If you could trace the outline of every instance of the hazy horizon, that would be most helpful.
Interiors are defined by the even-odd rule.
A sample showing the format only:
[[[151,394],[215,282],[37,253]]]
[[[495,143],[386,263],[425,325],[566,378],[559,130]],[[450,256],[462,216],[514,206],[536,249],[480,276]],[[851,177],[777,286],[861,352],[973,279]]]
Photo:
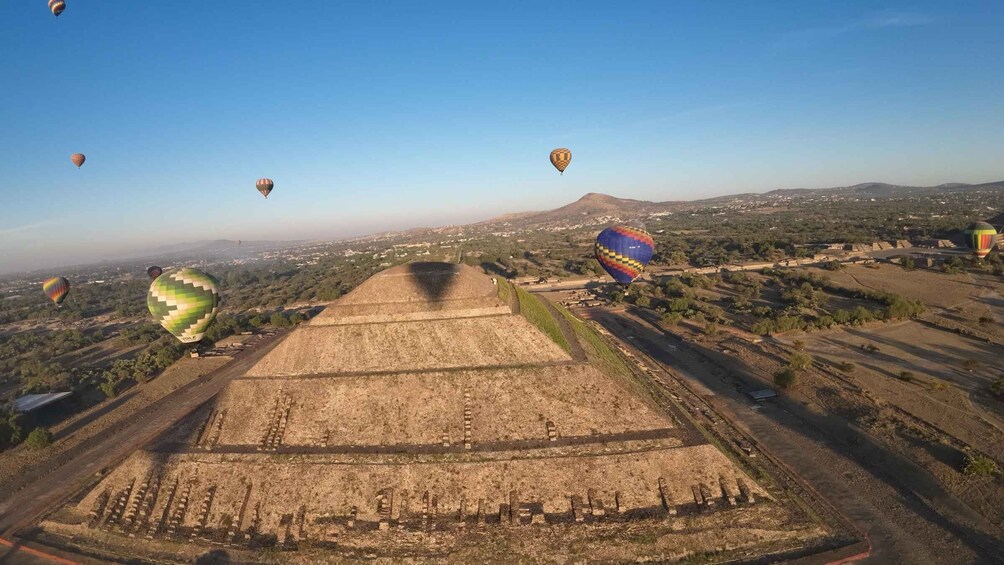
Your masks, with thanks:
[[[1002,72],[999,3],[913,3],[907,8],[876,10],[871,3],[736,5],[653,2],[630,10],[598,1],[547,7],[519,2],[497,7],[457,2],[427,7],[401,1],[379,5],[228,5],[186,1],[164,4],[110,0],[97,4],[71,1],[57,21],[41,2],[0,4],[0,19],[9,25],[0,39],[0,68],[11,86],[0,92],[0,169],[5,203],[0,212],[0,273],[113,260],[177,242],[222,239],[265,240],[338,239],[391,230],[479,221],[505,213],[556,208],[591,192],[644,200],[687,200],[787,188],[844,186],[871,181],[920,186],[1001,180]],[[572,149],[573,161],[562,177],[547,162],[548,151],[560,145]],[[264,175],[276,181],[268,201],[256,192],[253,183]],[[68,160],[77,150],[89,158],[79,171]]]

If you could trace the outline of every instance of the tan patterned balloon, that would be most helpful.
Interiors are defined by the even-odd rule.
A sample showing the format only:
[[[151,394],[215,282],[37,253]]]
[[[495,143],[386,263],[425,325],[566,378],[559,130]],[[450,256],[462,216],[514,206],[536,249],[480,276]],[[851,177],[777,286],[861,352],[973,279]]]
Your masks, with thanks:
[[[85,155],[81,153],[73,153],[70,158],[72,163],[79,168],[83,165],[86,159]]]
[[[562,174],[570,162],[571,158],[571,153],[569,149],[565,148],[556,148],[550,154],[550,160],[553,166]]]
[[[49,0],[48,5],[54,16],[58,17],[65,9],[65,2],[62,0]]]
[[[267,199],[269,194],[274,187],[274,182],[269,178],[262,178],[257,181],[256,186],[257,190]]]

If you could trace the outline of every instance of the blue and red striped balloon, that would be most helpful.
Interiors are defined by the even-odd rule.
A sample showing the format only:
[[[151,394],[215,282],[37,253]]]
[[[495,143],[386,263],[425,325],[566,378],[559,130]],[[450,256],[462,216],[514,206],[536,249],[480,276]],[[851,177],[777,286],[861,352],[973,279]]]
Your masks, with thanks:
[[[598,236],[595,243],[595,255],[600,264],[618,283],[629,284],[641,274],[651,259],[654,252],[654,241],[651,235],[642,229],[620,225],[604,229]]]

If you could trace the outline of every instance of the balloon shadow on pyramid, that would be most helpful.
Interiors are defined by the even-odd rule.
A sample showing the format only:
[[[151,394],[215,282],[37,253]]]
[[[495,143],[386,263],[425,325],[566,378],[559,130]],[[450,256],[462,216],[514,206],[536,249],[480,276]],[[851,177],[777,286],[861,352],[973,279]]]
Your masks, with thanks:
[[[455,283],[460,270],[459,265],[439,262],[416,262],[407,265],[407,270],[415,284],[427,300],[431,302],[437,302],[443,300]]]

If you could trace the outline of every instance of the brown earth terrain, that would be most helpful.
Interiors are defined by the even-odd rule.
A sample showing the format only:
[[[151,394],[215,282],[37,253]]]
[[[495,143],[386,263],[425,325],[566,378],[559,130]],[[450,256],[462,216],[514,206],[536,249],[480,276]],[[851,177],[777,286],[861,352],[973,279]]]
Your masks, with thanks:
[[[193,559],[215,546],[235,560],[313,562],[366,556],[379,559],[510,561],[515,557],[540,562],[666,560],[718,562],[766,555],[796,557],[847,546],[856,536],[822,499],[807,491],[768,458],[754,459],[737,444],[709,443],[691,416],[638,369],[634,383],[604,371],[620,361],[597,334],[544,305],[531,316],[470,311],[503,306],[492,281],[468,266],[417,263],[387,270],[357,288],[312,324],[298,328],[208,404],[142,449],[41,524],[40,540],[76,550],[165,561]],[[558,316],[557,325],[575,353],[576,361],[535,326],[548,311]],[[367,304],[401,304],[389,315]],[[361,322],[356,316],[403,316]],[[430,312],[445,314],[439,318],[415,316]]]

